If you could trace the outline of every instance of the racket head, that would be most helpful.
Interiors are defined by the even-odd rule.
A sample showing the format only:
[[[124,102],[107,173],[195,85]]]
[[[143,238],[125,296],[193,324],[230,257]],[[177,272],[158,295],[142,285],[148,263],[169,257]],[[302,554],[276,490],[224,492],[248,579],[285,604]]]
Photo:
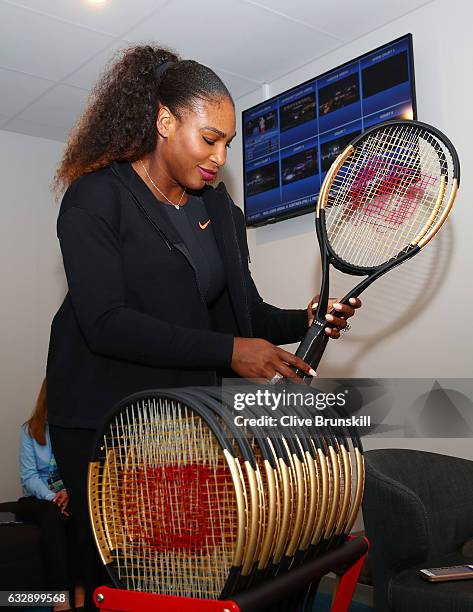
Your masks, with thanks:
[[[252,438],[236,426],[228,409],[213,397],[210,388],[202,387],[198,388],[190,387],[179,391],[179,396],[185,398],[193,398],[213,414],[226,437],[231,443],[242,469],[242,479],[244,483],[246,497],[248,501],[248,530],[240,575],[232,588],[232,592],[237,592],[243,588],[246,578],[250,573],[258,557],[265,531],[267,527],[267,514],[270,497],[265,479],[265,468],[259,447]],[[225,589],[225,597],[230,594],[229,589]]]
[[[340,492],[336,523],[332,528],[334,537],[338,535],[342,532],[349,514],[352,497],[352,485],[353,473],[352,458],[350,454],[350,441],[353,446],[354,441],[344,423],[343,408],[338,406],[326,406],[324,412],[327,417],[333,420],[334,425],[330,428],[338,449],[338,456],[340,475],[339,486]],[[342,418],[342,425],[339,424],[339,418]]]
[[[276,480],[278,491],[280,512],[277,529],[271,549],[271,564],[267,565],[265,573],[266,579],[282,571],[283,567],[289,565],[297,546],[304,523],[304,518],[307,513],[307,498],[308,486],[307,481],[306,458],[303,447],[305,443],[298,428],[288,427],[269,426],[262,424],[260,429],[275,458],[276,470]],[[266,405],[259,405],[258,408],[249,405],[245,406],[245,415],[254,418],[265,417],[268,421],[274,417],[274,413]],[[233,394],[241,391],[241,387],[227,387],[222,393],[231,406],[233,401]],[[258,570],[263,570],[263,564],[259,564]]]
[[[276,427],[267,426],[263,423],[259,428],[258,438],[266,444],[273,458],[272,463],[275,467],[275,481],[277,488],[279,512],[277,529],[271,547],[270,554],[271,564],[266,565],[265,578],[273,576],[279,571],[279,564],[290,539],[293,525],[297,511],[298,487],[299,482],[294,467],[294,456],[297,451],[297,446],[291,436],[286,436]],[[245,414],[249,417],[256,419],[262,416],[271,417],[275,415],[265,406],[254,407],[247,404],[245,408]],[[221,393],[231,408],[233,404],[234,393],[241,391],[241,387],[228,387]],[[265,569],[259,563],[259,571]]]
[[[260,425],[253,422],[243,427],[238,427],[240,436],[246,436],[256,460],[261,477],[260,483],[263,489],[262,498],[265,502],[265,507],[262,514],[262,527],[257,555],[255,559],[255,570],[261,572],[266,568],[275,548],[280,528],[282,503],[280,475],[278,469],[278,457],[272,444],[269,443],[267,435]],[[223,390],[211,387],[203,390],[208,398],[212,398],[213,402],[218,405],[226,417],[233,422],[233,394]],[[251,584],[255,582],[254,576],[251,576]],[[194,393],[200,390],[194,388]]]
[[[119,403],[111,412],[100,431],[89,468],[89,512],[99,552],[115,585],[122,588],[166,594],[216,599],[241,569],[248,530],[248,511],[243,484],[230,441],[225,437],[211,413],[191,398],[181,399],[178,392],[158,390],[134,394]]]
[[[457,152],[449,139],[433,126],[416,121],[399,121],[393,120],[374,126],[355,138],[337,158],[326,176],[320,192],[316,213],[320,228],[319,240],[323,240],[332,258],[332,263],[343,271],[354,274],[368,274],[397,259],[409,249],[422,248],[430,241],[447,219],[456,196],[460,178],[460,166]]]

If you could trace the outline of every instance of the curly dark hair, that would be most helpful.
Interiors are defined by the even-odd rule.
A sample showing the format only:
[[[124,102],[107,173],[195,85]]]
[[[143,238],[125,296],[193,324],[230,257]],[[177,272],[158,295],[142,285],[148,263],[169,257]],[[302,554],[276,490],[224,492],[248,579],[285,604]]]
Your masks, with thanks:
[[[114,160],[132,162],[155,149],[157,140],[156,123],[157,113],[161,105],[166,105],[178,119],[182,120],[183,112],[192,108],[196,100],[213,100],[227,97],[234,103],[231,95],[224,83],[212,69],[192,60],[183,60],[171,50],[151,45],[134,46],[120,51],[95,85],[89,97],[88,105],[70,133],[62,159],[50,186],[57,197],[78,177],[110,165]],[[158,79],[156,71],[164,62],[173,62]]]

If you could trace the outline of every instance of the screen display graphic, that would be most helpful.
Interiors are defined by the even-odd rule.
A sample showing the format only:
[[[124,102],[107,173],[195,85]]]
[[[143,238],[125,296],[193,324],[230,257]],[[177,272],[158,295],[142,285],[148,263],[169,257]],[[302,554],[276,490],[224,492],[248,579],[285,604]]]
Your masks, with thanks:
[[[324,74],[310,80],[243,112],[243,138],[245,210],[246,225],[260,225],[313,211],[322,182],[332,162],[350,141],[368,127],[392,119],[416,119],[416,111],[412,45],[412,36],[408,34]]]

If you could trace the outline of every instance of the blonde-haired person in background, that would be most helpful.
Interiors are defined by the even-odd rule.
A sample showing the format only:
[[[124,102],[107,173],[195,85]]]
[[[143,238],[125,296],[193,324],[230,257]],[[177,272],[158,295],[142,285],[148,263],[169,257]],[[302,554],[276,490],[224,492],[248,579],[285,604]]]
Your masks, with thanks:
[[[20,443],[20,473],[24,496],[18,500],[18,515],[22,520],[36,523],[40,530],[40,539],[44,586],[52,591],[67,591],[75,583],[75,603],[77,608],[84,606],[84,590],[80,583],[74,561],[72,542],[69,541],[69,527],[66,520],[69,516],[68,507],[68,495],[60,477],[54,456],[52,451],[47,420],[46,389],[46,378],[42,384],[33,413],[28,421],[21,426]],[[71,609],[66,601],[53,607],[54,612]]]

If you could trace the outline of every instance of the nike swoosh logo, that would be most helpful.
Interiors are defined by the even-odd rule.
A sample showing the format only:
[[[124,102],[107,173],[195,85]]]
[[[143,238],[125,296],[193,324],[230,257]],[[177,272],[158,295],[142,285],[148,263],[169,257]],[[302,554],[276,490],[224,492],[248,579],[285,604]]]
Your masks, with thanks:
[[[201,230],[205,230],[207,228],[211,221],[209,218],[205,223],[203,223],[199,221],[199,226]]]

